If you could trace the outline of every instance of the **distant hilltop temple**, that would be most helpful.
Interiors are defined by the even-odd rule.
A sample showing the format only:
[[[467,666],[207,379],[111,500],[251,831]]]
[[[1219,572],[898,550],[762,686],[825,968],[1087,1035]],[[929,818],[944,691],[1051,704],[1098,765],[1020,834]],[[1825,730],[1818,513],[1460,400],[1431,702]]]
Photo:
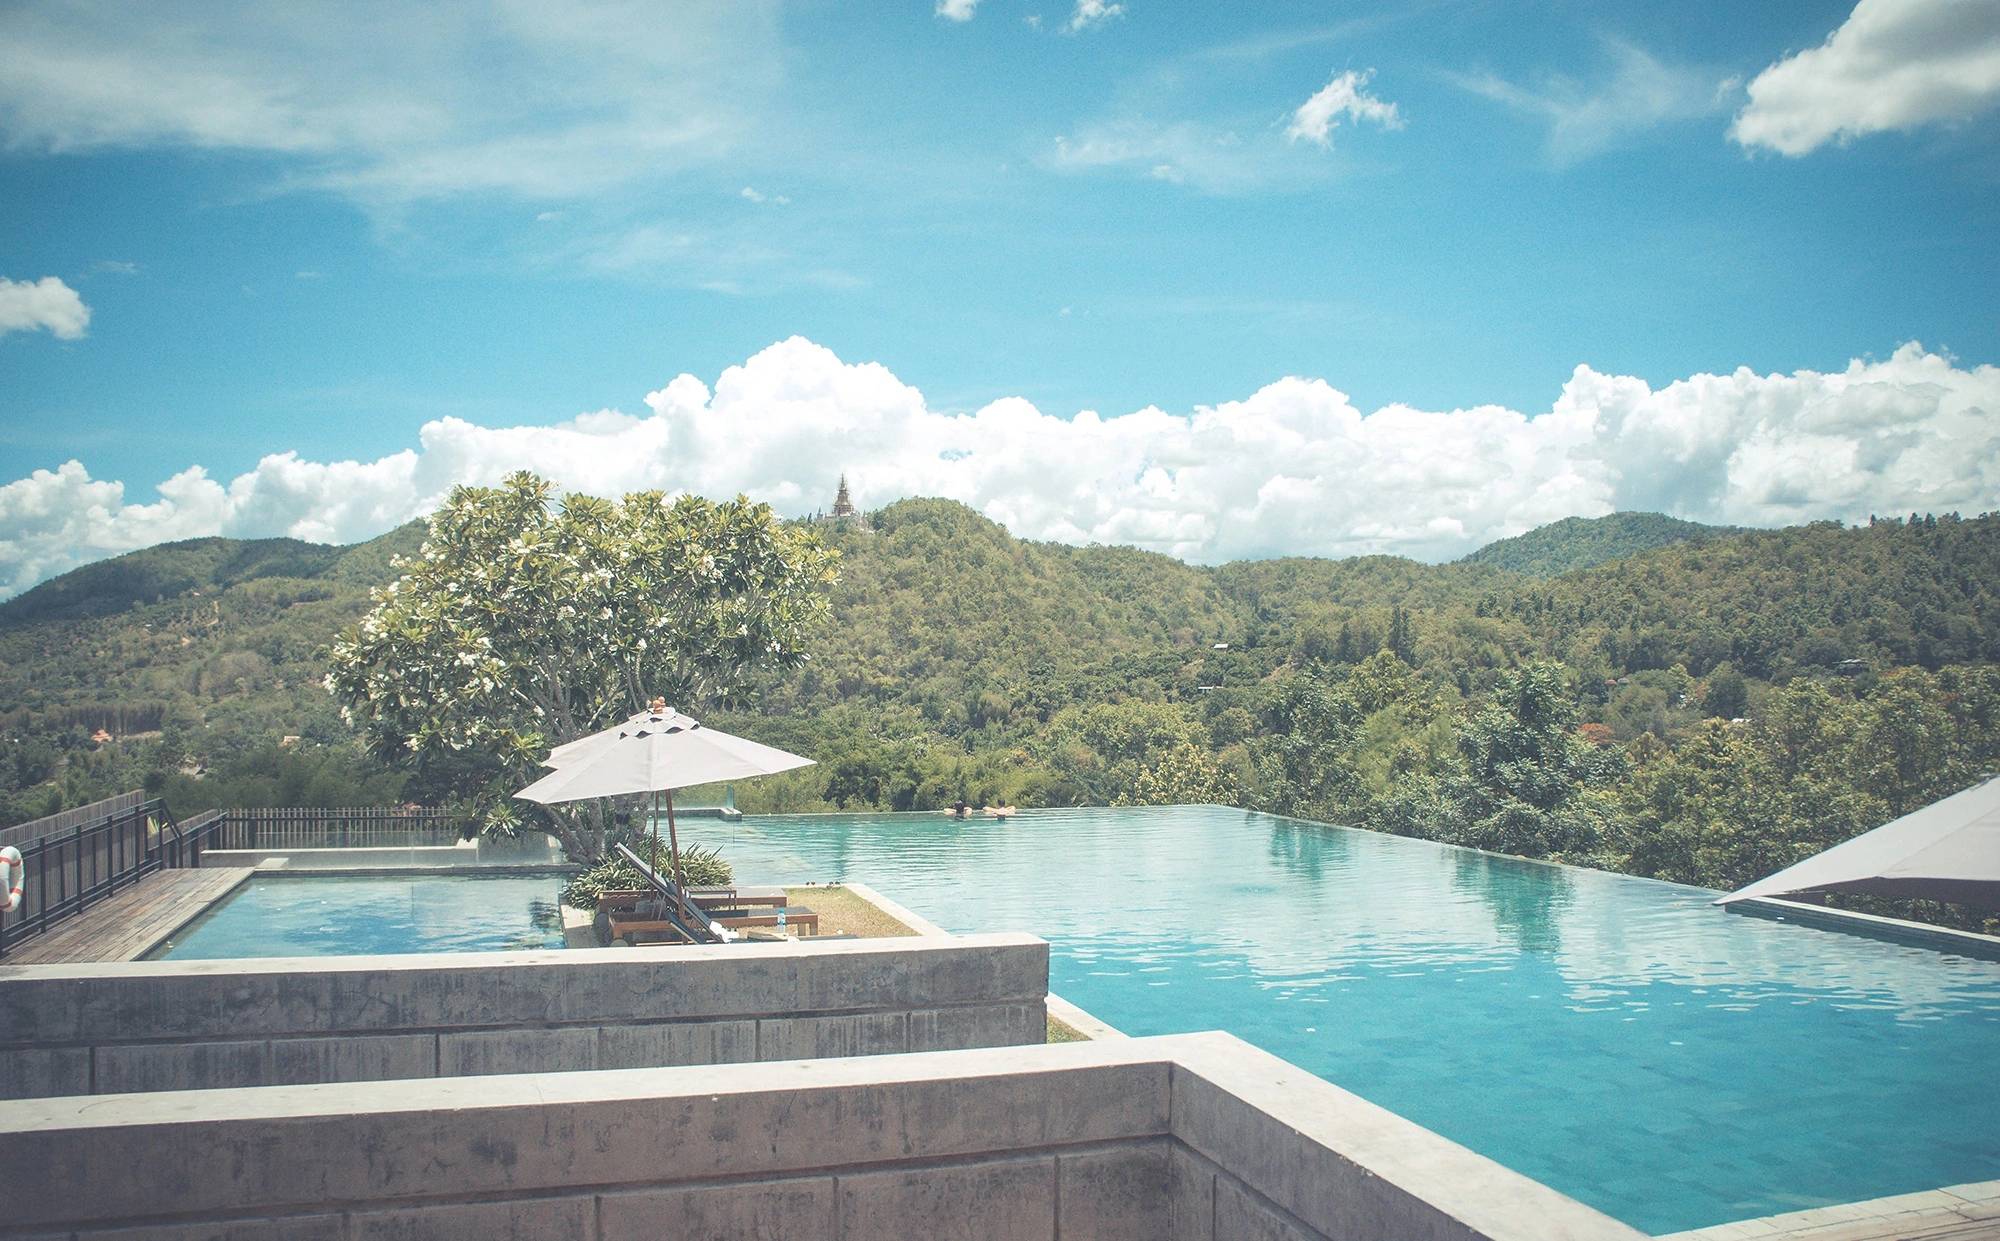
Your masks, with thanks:
[[[815,516],[815,522],[842,525],[869,532],[872,528],[865,514],[856,508],[851,499],[849,487],[844,472],[840,475],[835,498],[831,509],[824,514]]]

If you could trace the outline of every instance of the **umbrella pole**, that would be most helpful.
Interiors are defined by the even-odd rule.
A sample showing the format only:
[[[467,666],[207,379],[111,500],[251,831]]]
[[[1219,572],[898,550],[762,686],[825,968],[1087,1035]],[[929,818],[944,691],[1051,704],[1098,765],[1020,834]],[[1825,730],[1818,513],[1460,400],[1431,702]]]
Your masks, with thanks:
[[[672,790],[668,788],[665,792],[665,802],[676,887],[681,892],[681,901],[686,902],[684,876],[678,849],[677,836],[673,809]]]

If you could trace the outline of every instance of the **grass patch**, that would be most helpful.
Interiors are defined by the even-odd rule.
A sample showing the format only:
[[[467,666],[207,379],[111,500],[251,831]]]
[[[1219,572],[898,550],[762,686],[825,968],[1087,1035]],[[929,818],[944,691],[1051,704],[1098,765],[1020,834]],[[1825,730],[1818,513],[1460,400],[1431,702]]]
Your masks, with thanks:
[[[811,908],[820,916],[819,930],[823,935],[842,932],[865,938],[915,936],[917,932],[884,912],[880,908],[841,885],[813,885],[785,888],[789,904]]]
[[[1053,1044],[1082,1041],[1089,1041],[1089,1037],[1051,1014],[1047,1019],[1047,1031],[1046,1042]]]

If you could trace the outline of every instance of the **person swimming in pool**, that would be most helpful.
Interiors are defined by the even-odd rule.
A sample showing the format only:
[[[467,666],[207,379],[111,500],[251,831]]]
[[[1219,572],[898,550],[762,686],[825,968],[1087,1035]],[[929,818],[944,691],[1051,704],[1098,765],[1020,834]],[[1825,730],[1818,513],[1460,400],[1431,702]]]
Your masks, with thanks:
[[[952,804],[949,810],[950,817],[957,819],[968,819],[971,815],[971,806],[962,798]]]
[[[988,805],[981,810],[982,815],[993,818],[1000,821],[1004,821],[1010,816],[1017,813],[1017,808],[1003,803],[998,805]]]

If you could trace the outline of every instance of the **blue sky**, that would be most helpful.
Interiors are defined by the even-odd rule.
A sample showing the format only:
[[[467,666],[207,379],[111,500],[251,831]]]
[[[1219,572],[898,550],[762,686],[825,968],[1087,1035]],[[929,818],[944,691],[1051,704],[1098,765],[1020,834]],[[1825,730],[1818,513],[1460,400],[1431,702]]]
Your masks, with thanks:
[[[636,410],[680,373],[717,387],[726,369],[765,359],[730,419],[785,421],[754,463],[687,451],[723,413],[685,408],[681,441],[653,427],[651,472],[578,464],[576,486],[743,487],[795,510],[819,503],[830,456],[873,485],[868,500],[937,489],[1045,537],[1125,541],[1189,556],[1387,550],[1441,556],[1543,518],[1651,497],[1690,516],[1761,521],[1917,507],[1996,507],[1983,469],[1932,485],[1924,470],[1987,443],[2000,341],[2000,5],[1990,0],[1732,5],[1278,4],[950,3],[603,6],[557,15],[541,6],[18,6],[0,20],[0,278],[0,484],[0,592],[143,538],[214,532],[356,538],[510,462],[490,437],[354,511],[329,516],[328,478],[265,483],[261,459],[379,464],[451,435],[422,427],[551,428],[587,410]],[[1664,393],[1678,381],[1749,371],[1817,391],[1857,362],[1885,368],[1818,401],[1865,401],[1848,388],[1955,392],[1848,442],[1843,460],[1868,479],[1814,498],[1736,452],[1764,435],[1777,459],[1823,452],[1828,414],[1808,401],[1780,426],[1748,395],[1681,464],[1730,450],[1682,490],[1563,464],[1630,427],[1604,405],[1575,443],[1543,428],[1581,367]],[[1347,403],[1269,413],[1310,443],[1350,405],[1381,452],[1383,406],[1432,412],[1398,461],[1439,434],[1553,464],[1507,466],[1505,495],[1419,464],[1424,506],[1406,517],[1300,525],[1271,494],[1350,492],[1374,456],[1332,454],[1312,476],[1289,477],[1260,430],[1230,439],[1235,492],[1211,512],[1188,494],[1217,445],[1193,446],[1201,411],[1246,403],[1287,375],[1319,380]],[[1069,451],[1105,454],[1143,515],[1073,512],[1089,478],[1034,495],[1034,440],[1083,409],[1113,420],[1153,406],[1170,417],[1149,440],[1136,425]],[[1020,400],[1041,417],[952,450],[992,464],[977,478],[928,469],[909,441],[975,431],[976,412]],[[227,496],[159,497],[152,488],[196,464]],[[869,362],[893,379],[842,398],[840,377]],[[1473,433],[1485,405],[1519,415],[1490,442]],[[1896,369],[1905,343],[1919,341],[1935,375]],[[1883,455],[1911,434],[1937,437],[1923,459]],[[891,415],[914,389],[923,414],[910,424]],[[74,460],[67,484],[35,483]]]

